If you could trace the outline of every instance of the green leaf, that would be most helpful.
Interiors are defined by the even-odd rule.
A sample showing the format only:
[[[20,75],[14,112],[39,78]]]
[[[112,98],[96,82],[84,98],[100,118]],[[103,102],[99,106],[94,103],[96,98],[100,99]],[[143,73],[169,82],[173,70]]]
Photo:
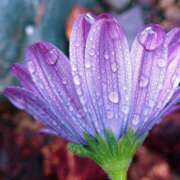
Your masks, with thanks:
[[[73,152],[77,155],[84,157],[88,157],[95,161],[99,165],[100,165],[109,176],[114,179],[118,179],[121,176],[126,177],[126,173],[123,172],[125,171],[127,172],[129,165],[138,147],[143,141],[145,139],[140,139],[134,134],[133,130],[129,129],[127,133],[118,140],[117,140],[113,134],[110,130],[106,130],[105,133],[105,137],[102,137],[98,135],[95,137],[89,136],[88,134],[84,134],[84,139],[86,140],[87,144],[85,145],[71,144],[67,147]]]

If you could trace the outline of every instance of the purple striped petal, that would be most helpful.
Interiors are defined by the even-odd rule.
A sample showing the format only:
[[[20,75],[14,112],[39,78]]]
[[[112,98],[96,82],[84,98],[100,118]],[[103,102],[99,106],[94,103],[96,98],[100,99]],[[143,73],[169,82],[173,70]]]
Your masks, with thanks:
[[[44,128],[39,131],[40,133],[50,135],[59,136],[59,134],[55,131],[49,128]]]
[[[140,32],[137,36],[132,46],[131,53],[131,58],[133,70],[133,91],[134,99],[132,103],[132,112],[130,118],[129,126],[136,129],[148,120],[149,115],[155,105],[157,97],[162,87],[164,80],[165,75],[165,71],[167,64],[167,47],[164,47],[165,36],[165,32],[160,26],[156,25],[146,27],[142,32]]]
[[[11,69],[11,71],[20,82],[23,87],[28,90],[29,90],[38,95],[41,95],[38,92],[38,91],[34,84],[30,75],[30,74],[25,66],[20,64],[14,64]]]
[[[86,115],[83,110],[75,90],[71,74],[69,62],[68,60],[56,47],[49,43],[36,43],[28,49],[26,57],[28,60],[28,68],[31,75],[33,81],[41,95],[45,99],[49,105],[53,104],[55,111],[63,116],[63,120],[67,123],[73,125],[82,136],[84,131],[85,131],[91,134],[94,132],[91,125],[86,119]]]
[[[150,131],[151,129],[154,125],[158,123],[166,116],[172,112],[173,112],[179,109],[180,107],[180,105],[178,104],[180,101],[180,88],[176,88],[178,89],[175,91],[168,104],[157,113],[159,114],[152,114],[154,115],[150,116],[150,120],[143,124],[139,129],[137,133],[139,136],[143,136],[143,135],[148,133],[149,129]]]
[[[114,19],[110,18],[105,18],[107,19],[102,19],[93,24],[91,29],[89,33],[86,45],[85,62],[86,74],[85,73],[88,88],[96,113],[100,119],[103,119],[104,121],[105,128],[111,129],[117,138],[118,136],[124,132],[125,127],[130,104],[131,96],[131,86],[132,82],[131,65],[130,61],[128,45],[127,40],[120,26]],[[87,64],[90,66],[86,66]]]
[[[134,77],[134,85],[136,85],[134,92],[133,112],[131,116],[131,120],[130,127],[139,131],[144,128],[144,124],[148,126],[152,125],[157,123],[157,118],[151,118],[157,116],[170,99],[174,93],[176,88],[179,83],[179,75],[176,73],[179,73],[179,64],[180,60],[177,52],[173,54],[177,56],[172,58],[173,59],[168,58],[170,53],[169,48],[171,45],[172,40],[177,32],[172,35],[172,32],[166,36],[164,36],[164,31],[159,26],[153,29],[154,33],[154,38],[159,37],[161,44],[157,43],[157,47],[153,50],[151,49],[147,50],[147,46],[152,46],[148,43],[146,46],[146,39],[148,39],[148,35],[149,31],[146,31],[146,29],[138,35],[133,45],[131,55],[132,60],[135,60],[135,65],[139,58],[139,68],[134,66],[134,75],[139,75]],[[145,45],[142,45],[142,42],[139,42],[139,36],[143,35],[147,38],[144,38]],[[155,48],[154,42],[157,42],[152,38],[152,43]],[[151,28],[147,26],[148,30]],[[152,34],[151,30],[150,34]],[[176,44],[176,48],[178,47]]]
[[[82,93],[86,97],[83,97],[87,103],[88,109],[93,113],[93,121],[97,121],[98,132],[103,133],[100,131],[106,128],[110,128],[118,138],[121,127],[125,126],[125,122],[127,117],[131,94],[130,92],[131,80],[131,69],[128,46],[127,41],[121,29],[116,21],[112,19],[110,15],[103,15],[91,25],[91,28],[87,38],[86,41],[81,41],[81,47],[77,48],[72,48],[75,47],[72,39],[71,44],[71,54],[72,68],[75,63],[76,65],[75,71],[72,69],[74,77],[80,79],[78,84],[75,79],[74,83],[76,84],[77,91],[79,91],[80,97]],[[82,39],[83,34],[84,36],[82,25],[83,21],[82,19],[80,24],[79,22],[79,31],[77,30],[74,31],[76,39],[73,41],[77,43],[77,40]],[[123,107],[123,112],[119,111],[121,106]],[[85,51],[85,58],[84,55],[84,49]],[[86,43],[86,48],[84,48]]]
[[[64,122],[59,120],[59,118],[53,111],[53,107],[48,105],[44,101],[25,89],[13,87],[10,87],[6,89],[4,93],[13,104],[17,107],[26,111],[30,114],[37,119],[39,119],[42,123],[46,125],[51,129],[56,132],[61,136],[69,140],[81,143],[83,142],[83,139],[70,127]]]
[[[86,83],[85,72],[85,68],[84,64],[85,58],[85,52],[86,40],[92,23],[96,22],[95,21],[94,17],[93,17],[88,14],[87,16],[85,15],[79,16],[79,17],[76,21],[73,27],[71,36],[70,41],[70,55],[71,69],[76,90],[82,104],[83,104],[83,108],[86,113],[88,121],[91,122],[91,123],[98,133],[103,131],[102,124],[98,124],[98,119],[97,119],[93,109],[92,105],[89,100],[89,96]]]

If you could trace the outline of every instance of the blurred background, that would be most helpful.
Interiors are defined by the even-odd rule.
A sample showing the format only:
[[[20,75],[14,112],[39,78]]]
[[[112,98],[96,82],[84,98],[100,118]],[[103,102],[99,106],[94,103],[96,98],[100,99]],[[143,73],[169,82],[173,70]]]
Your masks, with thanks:
[[[38,123],[29,115],[22,111],[18,110],[9,103],[2,95],[3,90],[7,85],[18,84],[9,71],[12,63],[19,62],[23,62],[24,56],[24,50],[28,45],[38,41],[51,41],[68,55],[68,44],[73,22],[79,14],[89,12],[97,14],[105,12],[109,12],[116,16],[118,20],[123,27],[127,36],[130,45],[137,32],[141,30],[147,23],[160,23],[167,31],[173,27],[180,25],[180,1],[176,0],[1,0],[0,3],[0,180],[106,180],[108,179],[101,169],[92,161],[88,159],[76,157],[66,149],[67,142],[59,138],[40,134],[39,129],[43,126]],[[180,112],[177,111],[169,116],[152,130],[145,142],[138,150],[129,170],[128,180],[180,180]]]

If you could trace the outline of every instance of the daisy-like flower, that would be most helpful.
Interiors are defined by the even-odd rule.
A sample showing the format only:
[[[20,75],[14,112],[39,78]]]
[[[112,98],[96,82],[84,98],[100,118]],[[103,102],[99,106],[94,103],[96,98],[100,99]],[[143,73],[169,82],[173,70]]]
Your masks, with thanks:
[[[97,17],[88,14],[79,16],[74,25],[70,40],[70,60],[58,49],[53,45],[46,42],[42,42],[34,44],[27,49],[24,65],[17,64],[13,65],[12,70],[13,73],[21,83],[22,87],[8,87],[4,92],[7,98],[17,107],[26,111],[46,125],[47,127],[44,131],[64,138],[74,143],[70,145],[70,149],[76,153],[83,156],[87,156],[95,160],[108,174],[113,179],[126,179],[126,175],[129,164],[137,147],[141,143],[148,133],[148,131],[168,113],[179,108],[178,102],[180,98],[180,90],[178,86],[180,79],[180,28],[175,28],[166,34],[161,26],[156,24],[148,25],[145,29],[138,33],[130,49],[127,40],[120,25],[110,14],[103,14]]]

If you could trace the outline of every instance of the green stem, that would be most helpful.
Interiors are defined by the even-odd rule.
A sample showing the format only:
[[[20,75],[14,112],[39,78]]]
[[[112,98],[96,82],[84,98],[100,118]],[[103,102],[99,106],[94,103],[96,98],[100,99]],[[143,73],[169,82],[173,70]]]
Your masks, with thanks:
[[[112,159],[112,160],[103,165],[100,166],[103,168],[103,169],[107,174],[111,180],[127,180],[127,175],[129,164],[128,162],[130,162],[129,160],[125,161],[122,161],[120,162]]]
[[[117,171],[113,173],[109,174],[109,177],[113,180],[127,180],[127,171],[125,170],[123,171]]]

